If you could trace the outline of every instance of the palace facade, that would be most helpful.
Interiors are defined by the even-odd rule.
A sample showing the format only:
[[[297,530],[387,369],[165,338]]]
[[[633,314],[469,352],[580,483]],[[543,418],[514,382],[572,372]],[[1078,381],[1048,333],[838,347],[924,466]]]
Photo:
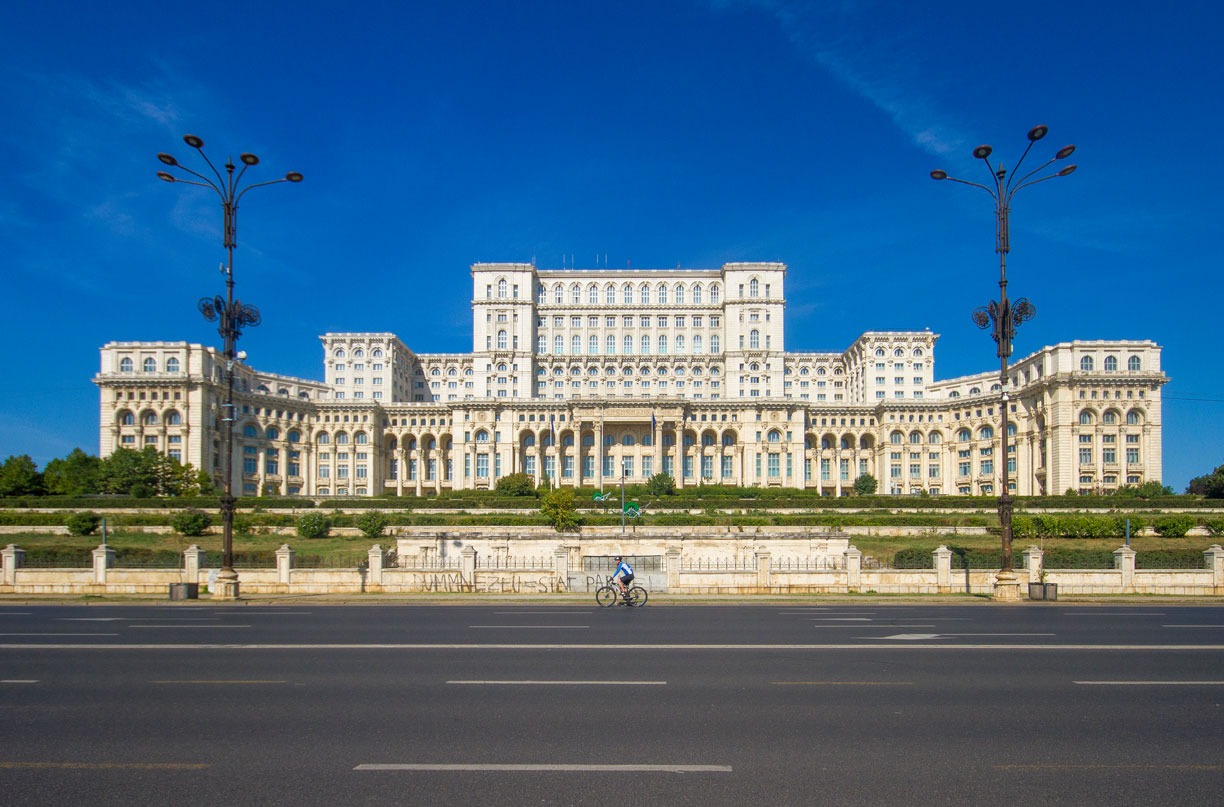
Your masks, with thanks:
[[[365,496],[493,487],[501,476],[521,472],[567,486],[601,486],[668,473],[680,487],[715,484],[797,487],[840,496],[865,472],[892,494],[998,494],[1001,476],[1000,405],[1010,406],[1009,477],[1017,496],[1106,491],[1161,478],[1161,347],[1150,341],[1077,341],[1045,347],[1011,364],[1005,398],[996,370],[954,379],[934,380],[936,334],[926,331],[867,331],[843,352],[787,351],[784,344],[785,264],[733,263],[711,270],[547,270],[514,263],[472,265],[473,344],[471,353],[417,354],[392,333],[324,333],[322,383],[236,365],[234,491],[243,495]],[[100,453],[149,446],[219,475],[224,467],[221,422],[226,387],[220,350],[187,342],[111,342],[101,348]]]

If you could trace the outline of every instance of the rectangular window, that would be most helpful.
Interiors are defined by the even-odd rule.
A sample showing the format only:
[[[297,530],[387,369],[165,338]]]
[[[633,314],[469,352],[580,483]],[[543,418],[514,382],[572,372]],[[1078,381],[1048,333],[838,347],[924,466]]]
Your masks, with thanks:
[[[685,456],[683,460],[683,472],[686,479],[694,477],[694,465],[692,456]]]
[[[362,479],[367,478],[367,466],[363,465],[358,465],[355,470],[356,478]]]
[[[936,479],[940,477],[940,467],[937,465],[932,465],[928,467],[928,477],[932,479]]]
[[[642,459],[642,474],[644,478],[648,478],[654,475],[653,466],[653,456],[644,456]]]
[[[1117,461],[1116,456],[1116,448],[1105,448],[1103,451],[1103,458],[1102,460],[1104,464],[1116,464]]]
[[[825,457],[820,460],[821,478],[822,481],[830,481],[830,460]]]
[[[776,478],[780,476],[780,455],[776,453],[768,453],[768,474],[770,478]]]
[[[556,479],[556,468],[555,457],[549,456],[545,456],[544,461],[544,465],[545,475],[549,477],[549,480]]]
[[[993,460],[983,460],[980,464],[980,474],[993,474]]]
[[[958,462],[958,476],[969,476],[971,472],[971,462]]]
[[[1139,464],[1139,450],[1136,448],[1128,448],[1126,451],[1126,460],[1128,464]]]
[[[674,457],[670,456],[664,456],[663,461],[662,472],[674,478]]]
[[[622,460],[622,468],[624,476],[632,478],[634,475],[635,461],[633,457],[624,457]]]
[[[437,460],[432,458],[427,460],[426,477],[427,481],[435,481],[437,477]]]
[[[602,459],[602,473],[604,477],[610,477],[614,476],[614,457],[606,454]]]
[[[536,472],[536,457],[530,455],[524,458],[524,473],[530,476],[534,476]]]
[[[721,464],[722,477],[727,478],[732,477],[732,468],[733,458],[730,456],[723,456]]]
[[[706,479],[713,478],[714,456],[702,456],[701,468],[702,466],[702,477]]]
[[[850,460],[844,458],[839,461],[839,472],[841,481],[850,481]]]
[[[1092,456],[1092,450],[1089,448],[1081,448],[1079,451],[1079,462],[1082,464],[1091,464],[1093,459]]]
[[[562,458],[562,477],[568,479],[572,479],[574,475],[574,459],[573,455],[567,455]]]
[[[324,465],[319,467],[318,472],[318,476],[325,479],[330,477],[330,470],[329,466]]]
[[[337,468],[337,478],[349,478],[348,470],[349,470],[347,465],[338,465]]]

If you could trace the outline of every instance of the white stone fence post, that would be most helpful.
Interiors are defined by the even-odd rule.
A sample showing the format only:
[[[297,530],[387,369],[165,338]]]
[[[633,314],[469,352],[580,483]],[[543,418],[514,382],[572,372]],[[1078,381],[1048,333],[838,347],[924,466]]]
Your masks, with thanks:
[[[1036,545],[1030,545],[1023,552],[1024,561],[1029,573],[1029,583],[1038,583],[1042,582],[1042,575],[1044,571],[1044,551]]]
[[[3,564],[3,583],[6,585],[15,585],[16,581],[15,578],[16,570],[24,565],[25,551],[21,549],[14,544],[10,544],[0,551],[0,558]]]
[[[462,579],[465,589],[469,591],[476,591],[476,562],[477,554],[475,548],[469,545],[464,548],[461,552],[462,574]]]
[[[1136,551],[1127,546],[1122,546],[1113,552],[1115,568],[1121,570],[1122,584],[1122,593],[1134,593],[1134,578],[1136,562]]]
[[[559,547],[553,552],[554,568],[554,573],[556,580],[556,592],[564,592],[568,590],[569,574],[569,550],[563,547]]]
[[[185,581],[189,583],[198,583],[199,572],[205,561],[206,552],[197,545],[192,544],[184,552],[184,573]]]
[[[115,551],[110,545],[103,544],[99,546],[92,551],[93,568],[94,576],[94,583],[100,585],[106,585],[107,569],[114,567]]]
[[[286,544],[284,544],[275,552],[278,583],[285,585],[290,584],[291,572],[294,567],[295,552]]]
[[[757,578],[756,585],[758,589],[768,591],[771,579],[770,574],[771,552],[758,549],[755,553]]]
[[[380,544],[375,544],[368,552],[368,568],[367,585],[381,586],[383,581],[383,570],[385,559],[385,553]]]
[[[949,593],[951,589],[951,560],[953,553],[946,545],[940,545],[933,553],[937,582],[937,589],[939,593]]]
[[[844,554],[847,577],[847,585],[848,591],[857,592],[861,590],[861,578],[862,552],[856,547],[850,544]]]
[[[1214,593],[1217,595],[1224,594],[1224,548],[1219,544],[1213,544],[1204,553],[1207,568],[1212,569]]]

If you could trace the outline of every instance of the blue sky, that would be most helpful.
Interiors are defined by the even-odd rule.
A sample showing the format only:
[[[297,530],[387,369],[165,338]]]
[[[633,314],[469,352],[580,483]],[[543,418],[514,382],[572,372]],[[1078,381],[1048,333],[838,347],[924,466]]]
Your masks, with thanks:
[[[321,379],[320,333],[346,330],[393,331],[417,352],[471,351],[468,265],[482,260],[593,267],[598,254],[614,267],[714,267],[737,259],[787,262],[787,349],[842,350],[864,329],[931,329],[938,333],[937,378],[996,368],[993,343],[968,315],[998,293],[992,201],[979,190],[928,179],[933,168],[980,182],[987,174],[970,150],[989,142],[1005,166],[1019,156],[1031,125],[1051,127],[1030,160],[1075,142],[1077,174],[1022,191],[1013,207],[1009,292],[1033,300],[1039,315],[1017,333],[1016,355],[1070,339],[1152,339],[1164,347],[1164,481],[1178,488],[1224,461],[1224,389],[1206,356],[1217,320],[1188,304],[1220,293],[1221,164],[1212,144],[1220,129],[1221,5],[1207,2],[1028,3],[738,0],[384,3],[68,3],[15,0],[0,31],[0,142],[7,170],[0,186],[0,266],[4,267],[10,391],[0,401],[0,455],[30,453],[40,464],[77,446],[97,452],[97,349],[109,340],[184,340],[216,344],[216,332],[194,309],[197,298],[222,292],[221,211],[205,191],[157,181],[157,151],[190,158],[182,134],[198,134],[215,161],[250,150],[263,160],[247,177],[262,180],[301,170],[306,181],[253,190],[241,207],[235,268],[239,297],[260,306],[265,321],[240,342],[259,369]]]

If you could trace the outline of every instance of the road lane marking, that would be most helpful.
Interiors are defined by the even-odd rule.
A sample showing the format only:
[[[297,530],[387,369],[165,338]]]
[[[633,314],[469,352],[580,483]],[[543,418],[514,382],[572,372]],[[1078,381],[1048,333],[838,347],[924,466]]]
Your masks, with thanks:
[[[129,762],[20,762],[0,761],[0,769],[74,769],[93,770],[116,769],[157,770],[200,770],[210,768],[210,763],[151,763]]]
[[[927,640],[940,638],[942,634],[920,633],[903,633],[890,636],[882,637],[877,637],[882,639],[908,641]],[[864,638],[875,638],[873,637],[861,637]]]
[[[1057,635],[1054,633],[941,633],[940,636],[1052,636]]]
[[[38,679],[4,679],[0,680],[0,684],[29,684],[38,683]]]
[[[172,624],[168,625],[152,624],[128,624],[127,628],[145,628],[149,629],[156,628],[160,629],[165,628],[247,628],[252,627],[249,625],[218,624],[212,625],[184,624]]]
[[[869,681],[775,681],[770,684],[781,686],[908,686],[913,685],[912,682],[891,682]]]
[[[1073,683],[1080,685],[1123,686],[1177,686],[1181,685],[1192,686],[1224,686],[1224,681],[1073,681]]]
[[[95,622],[101,622],[122,621],[125,617],[97,617],[93,618],[57,618],[57,621],[72,621]]]
[[[1224,624],[1217,625],[1213,624],[1167,624],[1161,626],[1164,628],[1224,628]]]
[[[356,765],[354,770],[365,771],[470,772],[476,771],[485,772],[633,772],[644,773],[655,772],[678,773],[719,772],[732,772],[731,765],[637,764],[430,764],[367,764]]]
[[[573,629],[586,629],[590,627],[586,625],[470,625],[469,628],[476,629]]]
[[[666,685],[666,681],[590,680],[449,680],[445,683],[452,685],[505,685],[509,686],[526,685],[591,686],[659,686]]]
[[[888,629],[905,628],[928,627],[936,627],[933,625],[928,624],[914,625],[882,624],[876,625],[865,625],[861,624],[845,625],[826,625],[820,624],[811,626],[818,629]]]
[[[817,621],[852,621],[867,622],[874,621],[869,617],[819,617],[814,620]]]
[[[62,636],[118,636],[118,633],[65,633],[0,633],[0,636],[30,636],[49,637],[53,636],[57,637]]]
[[[1121,771],[1138,770],[1168,770],[1213,771],[1224,770],[1224,765],[1168,764],[1148,764],[1138,763],[1116,764],[1074,764],[1050,763],[1048,764],[1013,764],[993,765],[994,770],[1117,770]]]
[[[492,613],[495,615],[586,615],[592,612],[588,610],[586,611],[496,611]]]
[[[32,615],[32,612],[14,612],[0,611],[0,616],[9,616],[28,615]]]
[[[1064,616],[1164,616],[1164,612],[1089,612],[1060,612]]]
[[[285,680],[225,680],[203,679],[198,679],[194,680],[153,680],[149,682],[152,684],[165,685],[175,685],[180,684],[189,685],[206,684],[229,685],[262,684],[285,684],[289,682]]]
[[[171,622],[178,621],[215,621],[220,619],[220,617],[172,617],[168,618],[131,618],[131,622],[162,622],[167,621]]]
[[[683,652],[772,651],[822,652],[836,650],[858,651],[875,650],[897,652],[903,649],[897,645],[874,643],[891,637],[862,637],[870,641],[855,643],[756,644],[637,644],[615,643],[514,643],[500,642],[478,643],[281,643],[275,644],[243,643],[177,643],[171,642],[151,644],[121,643],[0,643],[0,650],[132,650],[136,651],[197,650],[328,650],[341,651],[396,650],[400,651],[455,650],[619,651],[679,651]],[[903,650],[1000,651],[1154,652],[1224,652],[1224,644],[1047,644],[993,643],[974,644],[961,643],[909,645]],[[936,638],[943,634],[931,634]]]

